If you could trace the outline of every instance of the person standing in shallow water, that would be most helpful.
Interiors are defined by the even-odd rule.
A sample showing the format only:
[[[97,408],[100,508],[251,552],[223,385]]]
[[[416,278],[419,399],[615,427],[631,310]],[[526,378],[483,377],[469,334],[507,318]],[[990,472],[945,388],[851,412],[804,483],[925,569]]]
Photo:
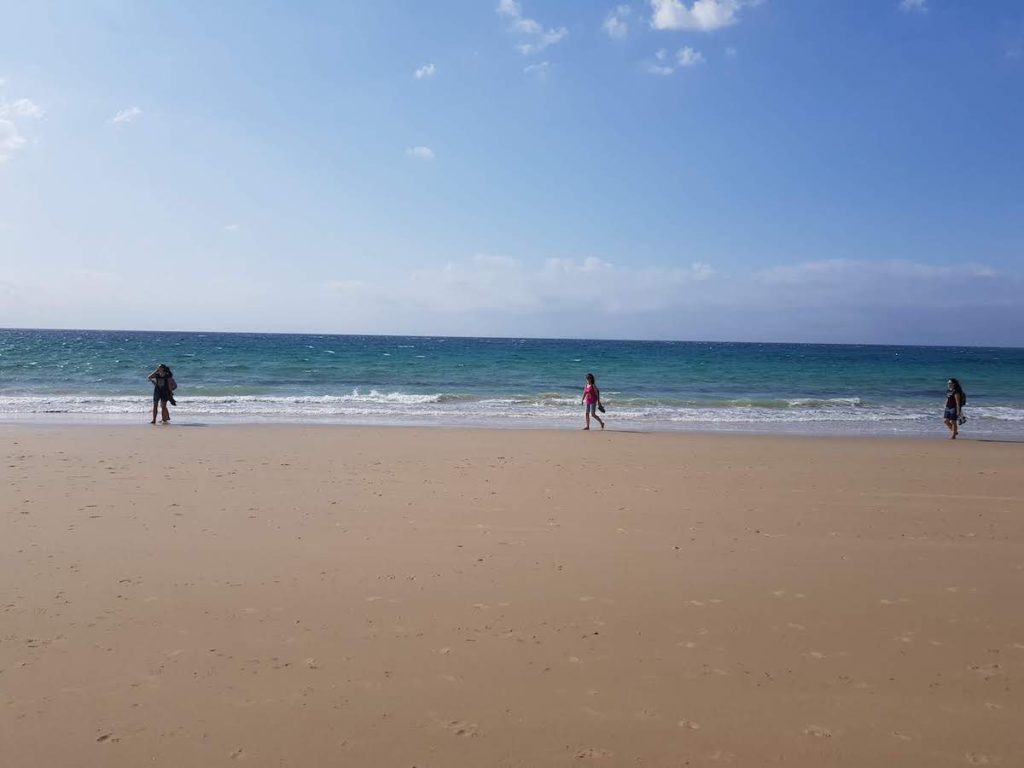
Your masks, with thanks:
[[[958,428],[962,418],[962,410],[966,397],[962,387],[956,378],[950,378],[947,383],[947,389],[944,413],[944,422],[951,434],[949,439],[956,439],[958,435]]]
[[[600,403],[600,392],[596,385],[595,378],[592,373],[586,373],[586,384],[581,401],[585,408],[585,425],[584,430],[589,430],[592,416],[601,425],[601,429],[605,429],[605,423],[597,414],[597,410]]]
[[[162,423],[168,423],[170,419],[168,408],[168,402],[175,404],[173,390],[175,386],[172,371],[168,366],[161,364],[147,377],[154,387],[151,425],[156,423],[158,408],[161,409]]]

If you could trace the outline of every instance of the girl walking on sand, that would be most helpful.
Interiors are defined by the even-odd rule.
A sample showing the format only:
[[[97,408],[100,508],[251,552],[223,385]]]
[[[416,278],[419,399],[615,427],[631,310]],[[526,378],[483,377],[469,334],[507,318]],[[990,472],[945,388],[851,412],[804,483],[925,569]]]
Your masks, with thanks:
[[[601,426],[601,430],[605,428],[605,423],[597,414],[598,407],[600,406],[600,392],[596,385],[593,373],[586,373],[586,384],[581,401],[585,408],[585,420],[586,424],[583,430],[589,430],[592,415]]]

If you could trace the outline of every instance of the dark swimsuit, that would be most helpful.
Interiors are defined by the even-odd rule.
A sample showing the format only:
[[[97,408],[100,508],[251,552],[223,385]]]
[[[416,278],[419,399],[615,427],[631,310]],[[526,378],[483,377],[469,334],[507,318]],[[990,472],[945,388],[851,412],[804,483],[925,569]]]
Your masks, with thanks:
[[[956,394],[955,390],[947,390],[947,397],[944,412],[944,421],[956,421],[959,415],[957,407]]]
[[[168,402],[171,398],[171,394],[168,377],[156,376],[154,379],[154,386],[153,399],[154,403],[161,402]]]

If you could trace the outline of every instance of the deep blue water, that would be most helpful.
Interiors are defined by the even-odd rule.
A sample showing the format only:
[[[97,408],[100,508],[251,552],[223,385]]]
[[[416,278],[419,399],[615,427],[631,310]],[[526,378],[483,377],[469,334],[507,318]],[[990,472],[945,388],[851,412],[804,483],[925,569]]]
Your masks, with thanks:
[[[1024,349],[414,337],[78,331],[0,330],[0,418],[43,420],[119,420],[139,417],[149,405],[151,390],[145,376],[161,361],[171,366],[180,385],[175,421],[315,421],[348,423],[461,424],[500,426],[571,426],[581,421],[580,395],[585,372],[595,372],[613,426],[647,429],[721,429],[872,434],[942,434],[941,414],[947,377],[957,375],[969,393],[967,435],[1024,438]]]

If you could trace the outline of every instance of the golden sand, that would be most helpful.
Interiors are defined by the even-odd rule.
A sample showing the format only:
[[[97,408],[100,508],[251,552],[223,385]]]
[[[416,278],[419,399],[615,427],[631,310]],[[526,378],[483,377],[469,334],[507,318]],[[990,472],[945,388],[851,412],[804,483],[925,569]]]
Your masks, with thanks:
[[[0,436],[0,767],[80,766],[418,766],[898,766],[1024,766],[1024,445],[961,441],[330,427],[2,427]]]

